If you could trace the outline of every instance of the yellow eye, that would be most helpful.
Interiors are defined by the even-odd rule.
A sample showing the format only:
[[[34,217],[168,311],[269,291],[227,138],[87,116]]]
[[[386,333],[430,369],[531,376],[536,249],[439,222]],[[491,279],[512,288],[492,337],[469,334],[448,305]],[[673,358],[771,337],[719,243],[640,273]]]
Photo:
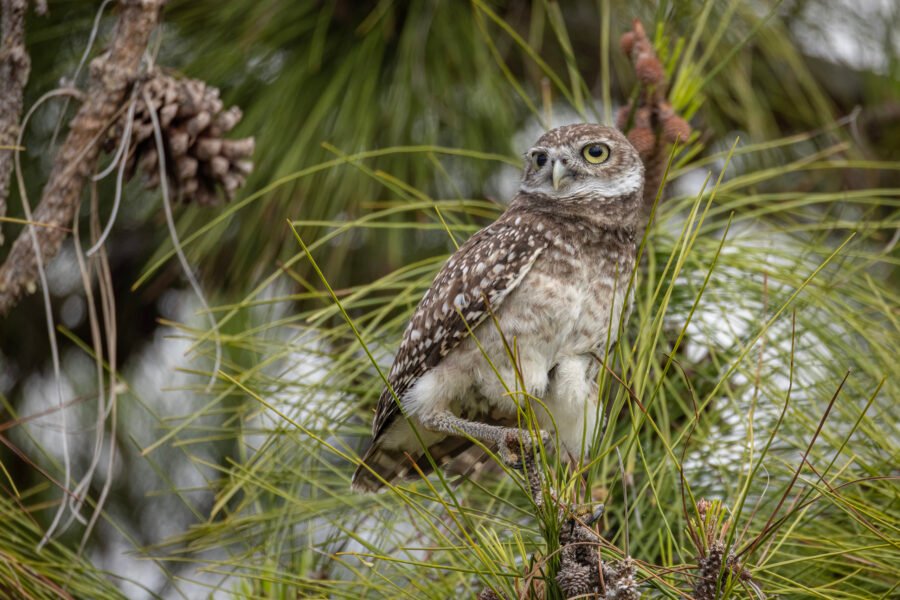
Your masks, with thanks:
[[[583,156],[589,163],[598,164],[605,162],[609,157],[610,153],[610,149],[606,144],[598,143],[585,146],[582,152]]]

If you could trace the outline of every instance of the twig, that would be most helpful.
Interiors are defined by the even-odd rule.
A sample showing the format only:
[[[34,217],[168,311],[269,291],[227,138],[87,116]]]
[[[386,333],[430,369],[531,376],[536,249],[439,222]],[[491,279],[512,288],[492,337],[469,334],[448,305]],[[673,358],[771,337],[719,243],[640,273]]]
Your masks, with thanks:
[[[34,220],[55,225],[69,224],[78,208],[84,182],[94,170],[100,150],[100,139],[122,106],[131,85],[139,74],[141,60],[151,34],[157,25],[160,9],[165,0],[120,0],[122,9],[109,51],[91,62],[91,78],[85,102],[71,122],[69,133],[58,153],[39,205],[34,214]],[[23,231],[14,244],[5,263],[0,268],[0,315],[7,313],[28,288],[33,288],[37,275],[37,258],[27,231]],[[57,254],[65,237],[65,231],[54,226],[35,231],[43,260],[48,261]]]
[[[39,552],[58,525],[66,506],[65,495],[69,490],[71,475],[71,464],[68,446],[68,431],[65,406],[62,389],[60,359],[50,295],[46,273],[41,255],[36,253],[36,266],[40,280],[52,363],[62,430],[61,442],[64,470],[64,495],[52,522],[37,548]],[[21,166],[20,155],[15,153],[13,159],[23,211],[27,222],[34,223]],[[47,92],[29,109],[24,118],[17,139],[17,147],[21,144],[22,136],[32,115],[43,103],[54,97],[71,94],[68,90],[60,89]],[[33,248],[38,250],[39,244],[36,229],[32,224],[24,230],[22,235],[28,234]]]
[[[0,117],[0,219],[6,215],[10,180],[13,164],[12,158],[17,150],[15,144],[19,131],[19,125],[23,104],[23,91],[28,79],[30,68],[30,59],[25,48],[25,17],[27,6],[27,0],[0,0],[0,77]],[[0,231],[0,245],[4,242]]]
[[[82,535],[82,539],[78,550],[79,555],[83,554],[89,536],[101,513],[113,482],[113,468],[116,460],[118,444],[117,435],[117,396],[118,392],[117,373],[118,362],[117,357],[117,334],[115,316],[115,300],[109,261],[104,248],[95,257],[97,268],[98,291],[100,296],[108,359],[109,375],[109,392],[104,419],[109,418],[110,428],[110,441],[107,459],[107,469],[103,485],[92,515]],[[91,239],[96,240],[100,234],[100,226],[97,206],[99,202],[95,184],[91,186]]]
[[[222,362],[222,346],[219,335],[219,326],[214,314],[210,308],[199,282],[194,274],[182,248],[175,224],[169,193],[169,183],[166,177],[165,148],[161,126],[156,111],[146,90],[143,90],[143,97],[152,123],[155,142],[164,210],[172,244],[186,277],[203,309],[208,319],[210,328],[215,338],[215,360],[206,390],[210,392],[215,382]]]
[[[119,209],[121,205],[124,176],[127,164],[127,155],[130,142],[136,106],[136,98],[133,98],[130,103],[124,131],[117,153],[109,168],[114,168],[118,163],[114,201],[112,211],[107,224],[99,238],[85,254],[89,257],[93,256],[104,244],[111,232]],[[92,182],[96,182],[103,177],[105,172],[92,177]]]

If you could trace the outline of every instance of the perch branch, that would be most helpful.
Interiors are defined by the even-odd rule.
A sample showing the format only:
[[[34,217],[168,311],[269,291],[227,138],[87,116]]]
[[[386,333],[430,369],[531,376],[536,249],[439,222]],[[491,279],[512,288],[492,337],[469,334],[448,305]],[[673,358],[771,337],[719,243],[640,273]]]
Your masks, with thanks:
[[[10,181],[23,104],[23,91],[28,79],[30,70],[30,59],[25,46],[25,18],[27,7],[27,0],[0,0],[1,11],[0,16],[0,88],[3,92],[0,96],[0,220],[6,215]],[[0,245],[4,242],[0,231]]]
[[[101,138],[122,107],[130,87],[139,74],[142,58],[150,36],[157,24],[160,10],[166,0],[121,0],[121,11],[109,51],[91,62],[91,75],[86,100],[70,123],[69,132],[58,153],[40,202],[34,214],[34,220],[51,226],[34,229],[43,261],[48,262],[57,254],[66,235],[66,228],[79,207],[83,185],[95,167],[101,147]],[[37,276],[37,262],[34,245],[26,228],[20,233],[0,271],[0,315],[8,313],[25,291],[34,290]]]

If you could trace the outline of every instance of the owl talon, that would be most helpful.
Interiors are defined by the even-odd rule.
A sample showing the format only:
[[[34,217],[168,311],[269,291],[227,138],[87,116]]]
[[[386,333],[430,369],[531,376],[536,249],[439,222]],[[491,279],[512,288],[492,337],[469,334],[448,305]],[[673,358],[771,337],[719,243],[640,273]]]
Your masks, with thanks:
[[[550,436],[546,431],[540,430],[541,443],[537,444],[530,433],[524,431],[520,432],[514,430],[508,432],[499,445],[498,453],[503,463],[515,470],[524,471],[526,463],[534,465],[534,455],[539,452],[549,444]]]
[[[551,441],[548,433],[544,431],[539,432],[541,440],[540,444],[535,443],[533,436],[528,431],[510,430],[505,435],[499,445],[499,454],[504,463],[512,469],[522,472],[527,482],[530,494],[536,506],[540,507],[544,505],[543,487],[541,471],[537,464],[536,455]]]

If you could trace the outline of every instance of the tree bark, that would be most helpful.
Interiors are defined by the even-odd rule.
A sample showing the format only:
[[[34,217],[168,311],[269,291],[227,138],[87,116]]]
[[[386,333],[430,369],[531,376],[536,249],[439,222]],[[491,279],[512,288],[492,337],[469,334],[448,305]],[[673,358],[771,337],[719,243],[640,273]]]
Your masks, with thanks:
[[[57,254],[66,235],[66,228],[78,209],[85,181],[95,168],[103,135],[124,103],[129,89],[140,73],[141,60],[150,36],[158,22],[160,10],[166,0],[120,0],[121,11],[114,36],[108,51],[92,61],[90,80],[84,103],[70,123],[69,132],[58,153],[39,205],[33,214],[33,221],[48,225],[35,228],[41,255],[45,264]],[[26,226],[17,238],[5,262],[0,269],[0,315],[6,314],[25,292],[36,289],[37,259],[30,234]]]

